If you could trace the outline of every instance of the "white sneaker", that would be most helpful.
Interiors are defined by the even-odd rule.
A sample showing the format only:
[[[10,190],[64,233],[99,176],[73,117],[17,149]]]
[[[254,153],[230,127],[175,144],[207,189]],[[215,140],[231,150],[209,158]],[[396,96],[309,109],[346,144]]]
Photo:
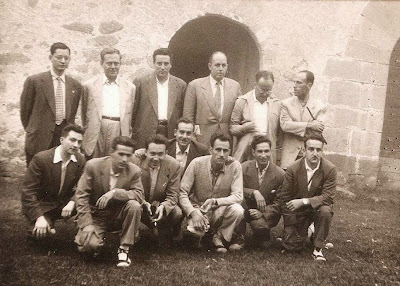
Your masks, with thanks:
[[[213,244],[215,248],[215,251],[219,253],[226,253],[227,251],[227,250],[224,245],[221,239],[218,234],[214,234],[212,241]]]
[[[326,262],[326,258],[323,256],[322,251],[323,250],[317,251],[315,248],[312,255],[312,257],[313,257],[315,261],[322,262]]]
[[[125,250],[121,248],[118,248],[118,260],[117,267],[126,267],[130,266],[131,262],[131,261],[128,256],[128,250]]]

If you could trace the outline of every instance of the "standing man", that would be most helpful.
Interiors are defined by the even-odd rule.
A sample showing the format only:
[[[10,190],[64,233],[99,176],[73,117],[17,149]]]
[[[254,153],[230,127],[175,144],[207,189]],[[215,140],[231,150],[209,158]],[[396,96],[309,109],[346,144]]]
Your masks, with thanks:
[[[169,72],[172,66],[173,55],[169,49],[163,48],[154,51],[153,56],[154,72],[141,78],[133,80],[137,88],[136,93],[136,100],[134,108],[132,120],[133,132],[133,138],[137,143],[137,148],[143,148],[147,137],[156,133],[161,134],[170,139],[174,137],[174,129],[178,119],[182,116],[184,99],[186,87],[186,83],[181,79],[171,75]]]
[[[54,232],[54,226],[55,220],[62,218],[69,218],[72,214],[75,208],[75,203],[72,197],[75,191],[75,187],[82,173],[85,162],[84,158],[79,152],[82,141],[84,131],[82,127],[75,125],[68,125],[62,129],[60,141],[61,145],[57,147],[37,153],[33,158],[29,166],[23,182],[22,193],[22,211],[28,220],[30,227],[29,231],[34,239],[42,239],[47,237]]]
[[[325,241],[328,235],[333,215],[333,200],[336,189],[336,180],[337,174],[335,166],[330,162],[322,158],[324,144],[324,140],[322,136],[318,134],[313,134],[305,138],[305,158],[295,162],[287,169],[281,191],[278,196],[283,213],[284,221],[283,247],[289,250],[298,250],[304,248],[307,237],[309,225],[314,221],[315,229],[313,242],[314,244],[313,258],[318,261],[327,261],[322,253],[322,249],[325,245]]]
[[[134,142],[130,137],[122,136],[118,136],[113,139],[112,146],[111,155],[106,157],[96,158],[89,161],[85,167],[84,172],[78,184],[76,194],[77,224],[79,229],[75,239],[79,252],[98,253],[104,245],[104,238],[106,231],[118,230],[122,229],[120,237],[120,245],[118,249],[118,267],[128,267],[131,263],[128,254],[130,248],[138,238],[138,231],[141,218],[142,208],[142,203],[144,202],[143,189],[140,177],[140,168],[129,161],[134,151]]]
[[[211,231],[215,231],[212,241],[216,251],[220,253],[225,253],[229,244],[229,250],[233,251],[242,249],[244,241],[242,237],[238,236],[232,239],[235,230],[239,225],[243,218],[243,209],[240,204],[243,198],[243,186],[242,169],[239,162],[228,156],[231,150],[230,139],[227,135],[221,134],[214,134],[210,140],[210,155],[196,158],[189,165],[182,179],[179,201],[181,207],[188,218],[188,225],[199,231],[206,232],[210,226]]]
[[[325,126],[324,124],[327,108],[327,106],[318,99],[310,98],[310,90],[314,82],[314,74],[311,72],[306,70],[298,73],[294,80],[294,96],[288,98],[282,101],[281,104],[280,125],[284,133],[282,148],[281,168],[285,169],[296,160],[302,158],[304,154],[304,147],[303,143],[305,135],[311,133],[317,133],[322,134]]]
[[[45,150],[58,146],[60,142],[61,130],[68,124],[73,124],[81,96],[82,92],[82,86],[78,81],[69,76],[64,75],[70,61],[70,51],[69,47],[62,43],[54,43],[50,48],[50,53],[49,58],[52,64],[50,71],[30,76],[26,79],[20,100],[20,115],[22,124],[26,132],[25,149],[27,166],[34,155],[39,152]]]
[[[134,156],[132,162],[141,168],[141,179],[144,189],[145,201],[145,212],[141,219],[148,227],[154,227],[154,222],[160,236],[159,241],[160,245],[169,246],[172,241],[176,241],[179,237],[182,218],[182,212],[177,204],[180,184],[180,166],[178,162],[166,153],[168,142],[167,138],[160,134],[154,134],[147,138],[145,145],[146,151],[146,155],[142,160]]]
[[[112,140],[117,136],[131,136],[131,129],[132,111],[135,98],[135,86],[130,82],[121,78],[118,74],[121,64],[121,58],[120,51],[114,48],[106,47],[100,52],[101,60],[101,65],[104,71],[104,75],[98,76],[84,83],[84,94],[82,100],[82,119],[85,130],[85,135],[83,145],[85,155],[89,158],[96,158],[110,155]]]
[[[255,159],[242,163],[244,191],[244,199],[243,204],[245,211],[245,221],[249,223],[253,231],[253,239],[257,245],[263,248],[268,248],[270,245],[270,226],[278,223],[281,216],[279,212],[274,216],[268,216],[269,213],[266,212],[267,206],[273,203],[280,189],[283,182],[285,172],[271,161],[271,143],[266,135],[256,135],[251,143],[252,153]],[[245,232],[245,226],[241,229]]]
[[[232,134],[237,137],[237,145],[233,157],[241,162],[246,161],[250,156],[250,145],[255,134],[267,135],[271,142],[270,153],[272,162],[276,162],[276,150],[279,127],[279,119],[281,106],[280,101],[272,94],[272,90],[274,83],[274,77],[272,72],[268,71],[258,71],[255,77],[255,88],[246,94],[237,99],[232,113],[230,130]]]
[[[231,79],[225,77],[228,67],[226,54],[220,52],[214,52],[211,56],[208,65],[210,72],[210,76],[193,80],[188,86],[185,97],[183,116],[195,121],[195,133],[196,137],[199,142],[209,146],[211,135],[215,133],[221,133],[228,134],[232,111],[234,107],[237,97],[241,95],[240,87],[239,83]]]

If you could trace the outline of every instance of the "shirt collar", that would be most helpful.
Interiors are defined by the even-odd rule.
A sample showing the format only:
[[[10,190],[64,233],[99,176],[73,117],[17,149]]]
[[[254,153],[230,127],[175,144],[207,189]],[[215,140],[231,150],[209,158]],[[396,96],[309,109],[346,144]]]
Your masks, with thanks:
[[[57,146],[59,147],[56,147],[54,155],[53,162],[55,164],[63,161],[61,155],[61,145]],[[76,155],[71,155],[68,161],[67,162],[71,161],[76,162],[77,162],[77,160],[75,156]]]
[[[264,168],[262,172],[266,172],[266,171],[268,168],[270,164],[269,160],[268,163],[266,167]],[[256,163],[256,167],[259,173],[260,170],[257,160]]]
[[[253,89],[252,93],[252,97],[255,103],[256,101],[259,102],[260,104],[262,103],[258,101],[256,97],[255,89]],[[274,97],[275,96],[271,93],[268,97],[266,101],[263,103],[267,102],[268,104]]]
[[[50,72],[53,80],[54,80],[59,77],[61,78],[64,83],[65,83],[65,73],[64,73],[60,76],[57,75],[51,67]]]
[[[209,78],[210,76],[210,83],[212,87],[215,87],[217,82],[210,74]],[[220,82],[222,87],[224,87],[224,77]]]
[[[311,171],[314,172],[319,169],[321,161],[321,159],[320,159],[316,168],[314,169],[313,169],[310,167],[309,166],[307,163],[306,159],[304,160],[305,162],[305,167],[307,171]]]
[[[181,150],[177,141],[176,142],[176,151],[177,155],[179,153],[183,154],[184,153],[188,154],[189,153],[190,143],[184,152],[181,152]]]
[[[213,170],[211,162],[211,155],[210,158],[210,169],[211,173],[216,175],[221,173],[225,173],[226,168],[226,164],[223,165],[223,166],[220,170],[216,171]]]
[[[169,73],[167,79],[164,83],[161,83],[156,75],[155,74],[156,80],[156,82],[161,85],[168,85],[169,81]]]
[[[110,175],[113,176],[117,177],[122,173],[119,173],[115,174],[112,167],[110,169]]]
[[[109,84],[108,78],[103,74],[103,84]],[[112,83],[114,83],[119,86],[119,76],[117,76],[116,80]]]

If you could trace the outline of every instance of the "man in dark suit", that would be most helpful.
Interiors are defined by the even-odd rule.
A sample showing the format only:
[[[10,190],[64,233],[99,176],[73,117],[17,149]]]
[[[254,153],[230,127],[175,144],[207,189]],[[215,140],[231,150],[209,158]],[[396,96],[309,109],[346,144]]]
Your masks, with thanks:
[[[137,148],[143,148],[146,140],[149,136],[157,133],[161,134],[170,139],[174,137],[174,130],[177,121],[182,115],[184,98],[186,87],[186,83],[182,80],[170,74],[169,71],[172,66],[173,55],[169,49],[161,48],[153,52],[153,59],[155,71],[147,76],[133,80],[136,87],[136,94],[132,117],[132,122],[133,132],[132,137],[137,143]]]
[[[107,230],[121,230],[120,241],[120,245],[118,249],[118,267],[128,267],[131,263],[128,254],[130,248],[138,238],[138,231],[141,217],[142,205],[144,201],[143,188],[140,177],[140,168],[128,161],[134,152],[134,142],[130,137],[124,136],[116,136],[112,143],[112,151],[110,156],[90,160],[86,165],[82,176],[78,183],[76,194],[76,201],[78,232],[75,238],[78,247],[78,251],[85,253],[98,253],[104,245],[104,237]]]
[[[69,47],[62,43],[54,43],[50,49],[50,54],[49,58],[52,64],[50,71],[30,76],[26,79],[20,100],[20,115],[22,124],[26,132],[25,146],[26,160],[28,165],[34,155],[39,152],[59,145],[59,139],[63,128],[68,124],[73,124],[82,92],[82,86],[78,81],[68,76],[64,73],[70,61],[70,51]]]
[[[33,158],[29,166],[23,182],[22,193],[22,212],[27,218],[30,224],[30,231],[32,231],[33,238],[40,239],[48,237],[50,233],[55,233],[54,224],[56,219],[70,217],[75,208],[75,203],[73,197],[76,184],[81,176],[85,161],[84,157],[78,152],[81,145],[84,131],[82,127],[75,125],[67,125],[62,131],[60,140],[61,144],[57,147],[37,153]]]
[[[217,133],[229,134],[229,127],[232,113],[237,97],[241,95],[240,87],[239,83],[231,79],[225,77],[228,67],[226,54],[220,52],[214,52],[210,58],[208,66],[210,70],[210,76],[193,80],[189,84],[186,91],[183,114],[183,116],[193,120],[195,124],[195,134],[198,141],[210,147],[210,139],[212,134]]]
[[[142,160],[137,157],[133,158],[133,163],[140,167],[142,172],[141,177],[143,185],[146,202],[144,204],[145,208],[142,218],[142,222],[153,229],[155,227],[160,236],[159,239],[160,244],[168,247],[173,240],[177,240],[179,237],[182,218],[182,211],[177,204],[180,184],[180,164],[173,158],[165,153],[168,143],[167,138],[160,134],[154,134],[147,138],[145,145],[146,149],[146,155]]]
[[[272,204],[283,182],[285,172],[271,161],[271,142],[266,135],[256,135],[253,139],[251,144],[252,152],[255,160],[247,161],[242,163],[243,177],[243,184],[244,200],[242,204],[245,210],[245,221],[249,223],[253,231],[253,238],[258,246],[265,248],[270,247],[270,220],[273,220],[272,224],[275,225],[279,222],[280,214],[276,216],[267,216],[266,210],[266,206]],[[242,231],[245,231],[245,225],[243,225]]]

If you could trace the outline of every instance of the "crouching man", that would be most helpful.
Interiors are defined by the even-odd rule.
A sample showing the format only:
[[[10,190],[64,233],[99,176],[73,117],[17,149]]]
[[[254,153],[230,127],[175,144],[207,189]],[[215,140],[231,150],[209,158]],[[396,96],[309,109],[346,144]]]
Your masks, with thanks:
[[[79,252],[98,253],[104,244],[104,238],[106,231],[122,230],[120,236],[120,245],[118,249],[118,261],[117,266],[122,267],[128,267],[131,263],[128,254],[130,248],[138,237],[138,230],[141,218],[142,206],[144,199],[140,168],[129,161],[134,151],[134,143],[131,138],[124,136],[118,136],[113,139],[112,146],[111,155],[106,157],[98,158],[88,161],[83,174],[78,184],[76,193],[78,233],[75,238]]]

